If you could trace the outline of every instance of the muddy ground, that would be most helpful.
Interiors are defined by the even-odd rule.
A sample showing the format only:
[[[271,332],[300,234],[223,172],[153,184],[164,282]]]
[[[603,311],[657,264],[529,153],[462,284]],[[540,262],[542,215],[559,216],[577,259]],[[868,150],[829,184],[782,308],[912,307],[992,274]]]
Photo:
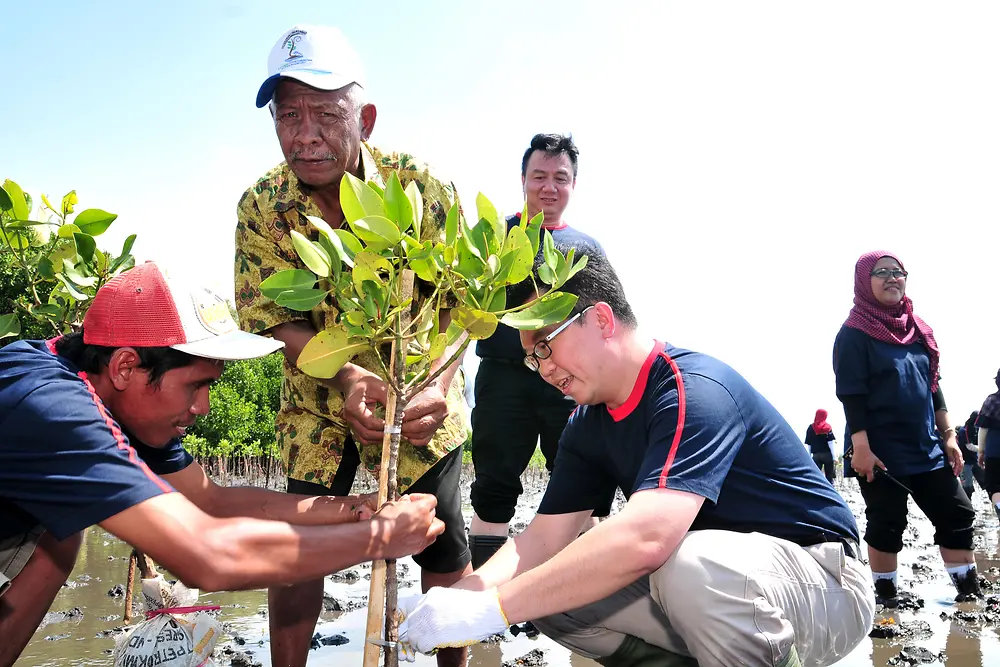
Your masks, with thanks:
[[[912,505],[904,552],[900,556],[900,584],[910,595],[902,608],[880,612],[872,636],[837,665],[843,667],[898,665],[943,665],[950,667],[1000,666],[1000,561],[997,520],[983,491],[977,489],[974,504],[976,508],[976,557],[986,590],[984,601],[957,603],[932,541],[933,529]],[[128,547],[98,528],[87,534],[78,565],[16,667],[110,665],[114,637],[120,633]],[[369,566],[360,566],[326,578],[324,611],[316,629],[315,644],[308,664],[312,666],[360,665],[369,581]],[[266,591],[249,592],[203,595],[200,603],[222,605],[220,616],[228,633],[215,651],[218,665],[269,667]],[[531,638],[507,635],[473,647],[470,664],[479,667],[506,667],[515,665],[592,667],[597,664],[573,655],[544,637]],[[544,488],[545,475],[529,474],[524,481],[527,490],[512,525],[519,530],[528,522]],[[838,488],[852,506],[864,531],[863,505],[855,482],[838,482]],[[417,592],[417,571],[410,559],[401,560],[402,595]],[[419,658],[416,665],[429,667],[437,663],[433,658]],[[463,488],[468,499],[468,478]]]

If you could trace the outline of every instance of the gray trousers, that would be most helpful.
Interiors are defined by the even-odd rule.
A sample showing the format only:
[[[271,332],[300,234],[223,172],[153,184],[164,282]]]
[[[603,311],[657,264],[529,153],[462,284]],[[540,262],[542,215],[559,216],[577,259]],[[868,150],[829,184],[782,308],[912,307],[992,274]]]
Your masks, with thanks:
[[[695,658],[701,667],[774,666],[786,657],[794,643],[803,665],[829,665],[844,657],[866,637],[872,628],[875,604],[870,568],[859,560],[845,556],[843,546],[835,542],[806,547],[762,534],[708,530],[689,532],[669,560],[655,572],[604,599],[581,608],[533,621],[540,631],[572,651],[594,659],[612,655],[628,634],[671,652]]]

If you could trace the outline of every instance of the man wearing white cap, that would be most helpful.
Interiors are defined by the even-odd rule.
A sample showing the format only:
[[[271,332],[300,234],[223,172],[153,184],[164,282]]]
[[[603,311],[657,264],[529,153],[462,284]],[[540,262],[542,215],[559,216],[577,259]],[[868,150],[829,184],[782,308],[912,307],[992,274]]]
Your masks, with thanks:
[[[421,551],[445,528],[435,517],[436,500],[432,495],[412,496],[373,515],[362,497],[311,498],[252,488],[224,488],[213,483],[180,443],[186,429],[209,410],[209,387],[222,373],[224,360],[260,357],[279,349],[282,343],[238,330],[225,301],[205,289],[192,289],[166,279],[154,263],[146,263],[112,279],[99,290],[79,332],[46,341],[18,341],[0,349],[0,568],[0,667],[10,667],[24,648],[74,566],[83,530],[95,523],[154,558],[187,585],[209,591],[247,589],[306,581],[373,558],[400,557]]]
[[[285,160],[249,188],[239,201],[236,240],[235,289],[240,325],[245,331],[270,335],[285,343],[285,379],[275,429],[287,472],[289,493],[347,495],[360,465],[373,472],[379,467],[384,423],[373,411],[387,399],[380,363],[373,353],[360,356],[328,382],[302,374],[294,365],[303,347],[317,332],[335,323],[340,312],[326,301],[307,314],[289,310],[260,295],[259,283],[278,270],[304,268],[292,245],[290,230],[317,237],[306,216],[319,216],[336,229],[344,223],[339,197],[341,179],[346,172],[384,187],[390,173],[396,172],[403,186],[416,180],[424,201],[422,239],[443,240],[445,215],[455,199],[453,186],[433,176],[409,155],[383,152],[367,143],[374,127],[377,109],[365,99],[365,80],[359,58],[337,29],[301,24],[281,34],[268,59],[268,75],[257,94],[257,107],[269,106]],[[421,568],[423,588],[451,585],[471,569],[460,497],[461,447],[467,436],[463,410],[462,380],[456,363],[440,376],[436,384],[410,400],[405,409],[399,465],[400,491],[431,493],[438,498],[437,515],[446,525],[444,534],[414,559]],[[322,602],[322,580],[269,590],[272,663],[283,667],[304,665]],[[439,665],[465,664],[463,650],[447,650],[438,654]],[[443,363],[452,355],[449,350],[435,363]],[[442,331],[450,322],[442,317]]]

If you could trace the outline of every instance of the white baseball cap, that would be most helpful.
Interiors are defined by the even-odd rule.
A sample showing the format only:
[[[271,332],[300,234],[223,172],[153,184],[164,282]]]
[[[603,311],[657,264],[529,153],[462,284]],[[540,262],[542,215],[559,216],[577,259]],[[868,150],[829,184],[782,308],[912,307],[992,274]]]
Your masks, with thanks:
[[[338,29],[331,27],[300,24],[285,32],[275,44],[268,57],[268,78],[262,83],[257,95],[256,106],[261,109],[270,102],[281,77],[289,77],[319,90],[336,90],[353,83],[365,88],[364,71],[359,57]]]
[[[206,288],[187,285],[175,279],[167,278],[154,262],[146,262],[113,278],[98,290],[83,321],[84,340],[86,344],[110,347],[170,347],[195,356],[219,360],[247,359],[265,356],[283,347],[283,343],[273,339],[241,331],[233,319],[226,301]]]

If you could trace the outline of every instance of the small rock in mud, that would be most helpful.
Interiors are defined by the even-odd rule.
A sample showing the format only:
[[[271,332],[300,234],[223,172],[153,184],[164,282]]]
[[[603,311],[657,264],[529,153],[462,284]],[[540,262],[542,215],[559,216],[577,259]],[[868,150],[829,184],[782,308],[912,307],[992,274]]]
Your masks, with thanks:
[[[43,639],[46,641],[56,641],[70,637],[70,633],[65,633],[63,634],[47,636]]]
[[[125,626],[118,626],[113,628],[100,631],[95,636],[99,638],[108,637],[113,637],[122,634],[126,632],[128,628]]]
[[[946,659],[943,654],[934,654],[922,647],[916,646],[907,646],[902,649],[898,655],[888,660],[886,664],[894,666],[910,666],[922,664],[929,664],[938,662],[942,662]]]
[[[501,632],[490,636],[482,640],[481,643],[488,644],[497,644],[506,641],[508,641],[505,634]]]
[[[72,619],[79,619],[83,617],[83,612],[79,607],[75,607],[67,611],[57,612],[50,612],[45,615],[40,625],[43,626],[53,623],[60,622]]]
[[[119,619],[120,615],[118,614],[113,614],[105,616],[99,618],[99,620],[106,622],[111,621],[115,621]]]
[[[239,646],[242,646],[246,644],[246,639],[235,633],[232,638],[233,642],[234,643]]]
[[[233,652],[230,658],[230,665],[233,667],[262,667],[262,663],[255,660],[253,654],[248,651],[242,651],[238,652]]]
[[[328,577],[331,581],[351,584],[356,583],[361,578],[358,572],[353,569],[333,573]]]
[[[117,558],[115,556],[111,555],[110,554],[107,558],[108,561],[113,561]]]
[[[533,649],[533,650],[511,661],[505,661],[501,663],[501,667],[541,667],[547,664],[544,658],[543,650],[539,649]]]
[[[345,636],[341,634],[336,634],[332,635],[322,636],[319,639],[319,643],[324,646],[340,646],[349,643],[349,639]]]
[[[886,608],[904,610],[919,610],[923,608],[925,603],[923,598],[919,597],[908,591],[899,591],[896,598],[887,602],[882,606]]]
[[[247,605],[239,604],[240,603],[235,603],[231,605],[228,605],[232,608],[237,609],[243,609],[247,608]]]
[[[904,638],[909,639],[924,639],[932,636],[932,631],[930,625],[925,621],[917,620],[897,623],[890,619],[883,619],[875,624],[869,636],[873,638],[886,639]]]
[[[117,584],[107,592],[107,597],[121,597],[125,595],[125,589],[123,585]]]
[[[343,602],[337,598],[324,592],[323,597],[323,610],[329,612],[341,612],[345,611]]]

